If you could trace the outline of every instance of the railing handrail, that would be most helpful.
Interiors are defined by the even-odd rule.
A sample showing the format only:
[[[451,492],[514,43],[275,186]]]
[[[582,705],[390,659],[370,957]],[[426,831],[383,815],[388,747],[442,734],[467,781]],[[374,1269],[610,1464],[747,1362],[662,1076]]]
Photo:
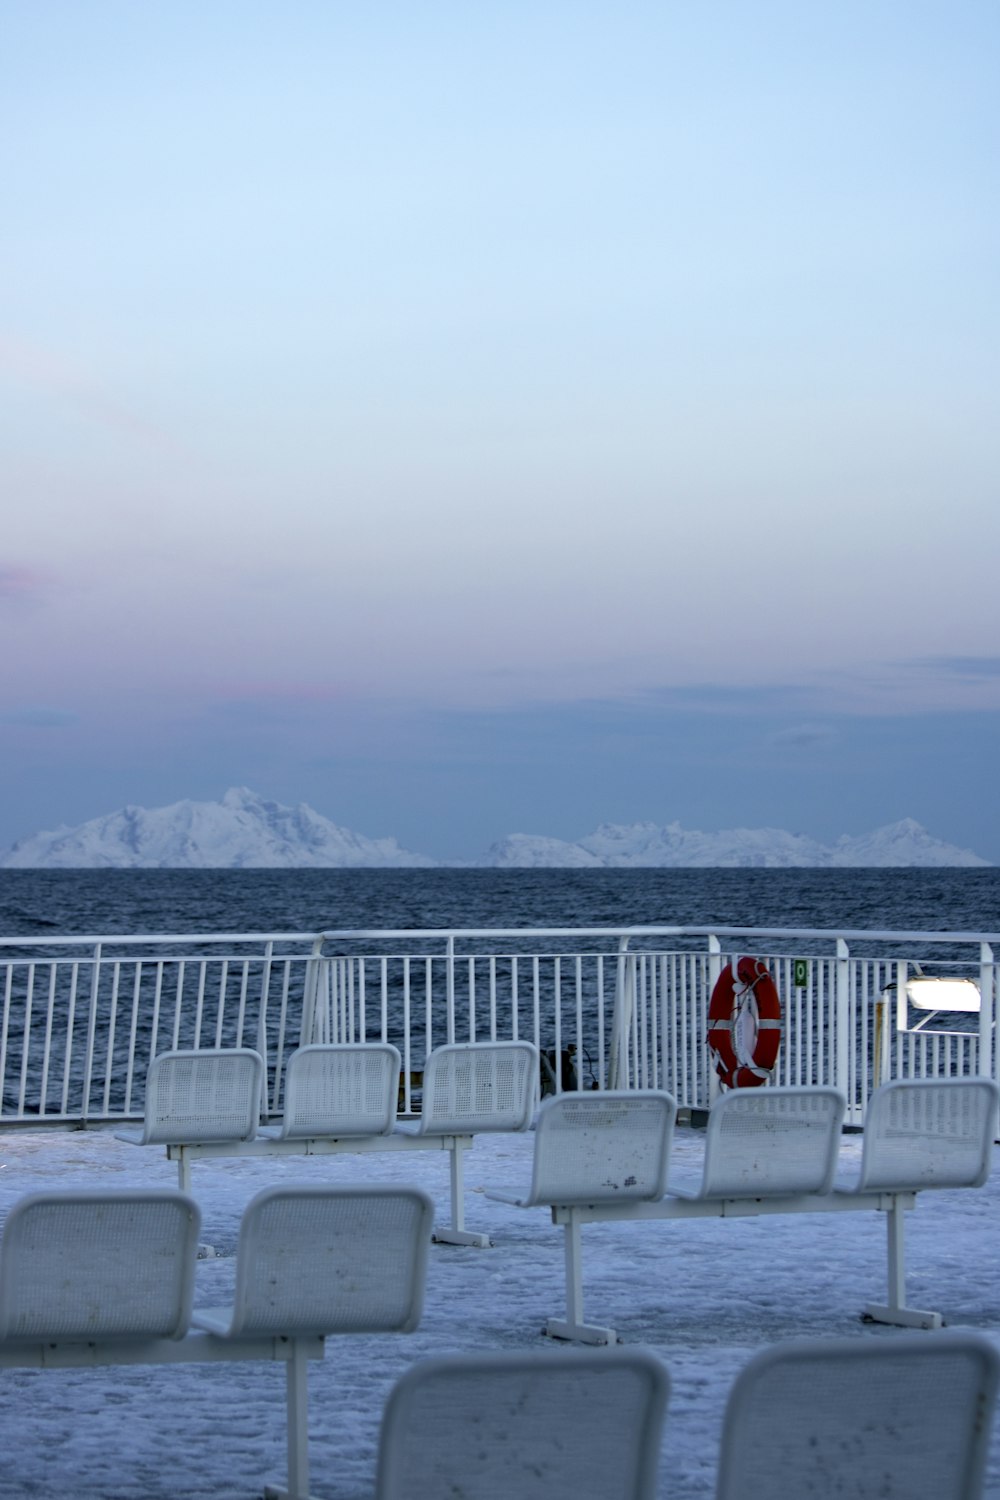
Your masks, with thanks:
[[[741,937],[825,940],[835,945],[838,940],[893,943],[1000,944],[1000,933],[939,930],[769,927],[753,925],[625,924],[612,926],[560,926],[396,928],[326,928],[315,931],[275,932],[218,932],[90,934],[29,934],[0,936],[0,948],[51,947],[76,947],[181,944],[187,945],[260,944],[276,943],[306,946],[318,941],[414,941],[422,939],[457,940],[558,938],[562,939],[642,937]]]

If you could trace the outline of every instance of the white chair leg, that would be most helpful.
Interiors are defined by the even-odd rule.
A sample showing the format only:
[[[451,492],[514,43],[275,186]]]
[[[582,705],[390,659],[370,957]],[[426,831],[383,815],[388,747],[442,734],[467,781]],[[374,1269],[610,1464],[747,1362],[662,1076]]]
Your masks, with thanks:
[[[927,1329],[940,1328],[944,1322],[942,1316],[937,1312],[908,1308],[906,1304],[905,1237],[904,1211],[897,1194],[893,1195],[890,1208],[886,1212],[889,1305],[868,1305],[863,1315],[866,1320],[889,1324],[896,1326]]]
[[[578,1214],[570,1208],[568,1218],[564,1225],[564,1253],[566,1296],[566,1320],[549,1319],[544,1330],[546,1336],[557,1339],[596,1345],[613,1344],[619,1342],[614,1329],[583,1323],[581,1228]]]
[[[300,1340],[294,1340],[292,1355],[287,1364],[286,1388],[288,1470],[288,1500],[308,1500],[309,1482],[308,1437],[308,1364],[305,1344]]]
[[[435,1243],[461,1245],[482,1248],[491,1247],[490,1237],[483,1233],[466,1231],[464,1227],[464,1155],[465,1147],[459,1140],[449,1149],[450,1163],[451,1226],[434,1229],[433,1238]]]
[[[309,1493],[308,1422],[308,1368],[307,1345],[303,1340],[293,1340],[291,1356],[286,1364],[287,1481],[287,1487],[266,1485],[264,1489],[265,1500],[311,1500]]]
[[[178,1187],[181,1192],[190,1195],[191,1191],[191,1163],[190,1158],[183,1146],[178,1146]]]

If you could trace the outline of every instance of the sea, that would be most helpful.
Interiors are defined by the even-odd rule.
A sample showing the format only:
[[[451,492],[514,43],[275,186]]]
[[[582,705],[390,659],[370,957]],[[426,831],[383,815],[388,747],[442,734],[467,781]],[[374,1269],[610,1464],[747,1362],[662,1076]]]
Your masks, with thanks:
[[[1000,867],[931,869],[590,869],[396,869],[0,870],[0,937],[313,932],[332,929],[413,929],[599,927],[670,925],[1000,934]]]

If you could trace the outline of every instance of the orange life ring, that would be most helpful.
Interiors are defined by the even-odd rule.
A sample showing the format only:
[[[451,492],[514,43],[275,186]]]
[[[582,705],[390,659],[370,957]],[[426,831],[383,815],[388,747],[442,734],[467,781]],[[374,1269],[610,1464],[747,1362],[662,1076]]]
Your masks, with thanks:
[[[713,989],[708,1012],[708,1044],[714,1056],[716,1070],[721,1081],[727,1088],[756,1087],[768,1081],[777,1059],[781,1037],[781,1003],[775,984],[764,962],[753,957],[740,957],[732,964],[724,967]]]

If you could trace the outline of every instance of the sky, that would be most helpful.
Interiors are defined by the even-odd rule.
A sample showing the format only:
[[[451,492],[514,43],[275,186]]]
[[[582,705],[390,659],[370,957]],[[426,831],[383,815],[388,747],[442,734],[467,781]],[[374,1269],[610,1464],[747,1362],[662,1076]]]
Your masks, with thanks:
[[[723,1409],[735,1375],[757,1351],[795,1338],[930,1341],[939,1335],[861,1324],[859,1312],[886,1297],[886,1241],[883,1214],[868,1212],[591,1225],[581,1230],[585,1317],[616,1329],[625,1344],[648,1349],[666,1366],[671,1386],[661,1446],[657,1494],[663,1500],[713,1500]],[[82,1492],[116,1500],[249,1500],[285,1477],[284,1367],[261,1363],[3,1371],[5,1441],[0,1500],[60,1500]],[[530,1186],[533,1135],[478,1135],[465,1165],[467,1225],[491,1234],[492,1249],[431,1246],[422,1322],[411,1335],[330,1337],[324,1360],[309,1366],[311,1493],[329,1500],[357,1500],[372,1495],[379,1421],[388,1390],[414,1362],[438,1355],[502,1350],[552,1352],[539,1329],[565,1312],[562,1235],[545,1208],[523,1210],[485,1198],[483,1190],[520,1195]],[[232,1298],[239,1217],[254,1194],[270,1186],[413,1182],[430,1192],[439,1220],[449,1213],[446,1152],[412,1152],[308,1159],[248,1158],[195,1162],[191,1190],[202,1211],[202,1238],[217,1254],[198,1263],[195,1307],[224,1305]],[[924,1192],[907,1218],[907,1302],[942,1313],[950,1330],[976,1332],[1000,1348],[1000,1282],[982,1271],[995,1261],[1000,1161],[983,1188]],[[110,1130],[5,1132],[0,1153],[0,1215],[27,1192],[176,1188],[176,1168],[157,1147],[138,1149],[115,1140]],[[705,1132],[679,1127],[671,1151],[671,1171],[697,1176]],[[1000,1498],[1000,1425],[994,1416],[983,1500]],[[856,1181],[863,1137],[847,1135],[840,1150],[843,1181]]]
[[[933,834],[1000,864],[1000,805],[993,794],[1000,742],[998,194],[1000,14],[993,0],[714,0],[372,1],[0,0],[0,495],[0,843],[124,807],[216,798],[236,784],[442,859],[472,857],[512,831],[578,839],[603,822],[785,828],[827,841],[913,816]]]

